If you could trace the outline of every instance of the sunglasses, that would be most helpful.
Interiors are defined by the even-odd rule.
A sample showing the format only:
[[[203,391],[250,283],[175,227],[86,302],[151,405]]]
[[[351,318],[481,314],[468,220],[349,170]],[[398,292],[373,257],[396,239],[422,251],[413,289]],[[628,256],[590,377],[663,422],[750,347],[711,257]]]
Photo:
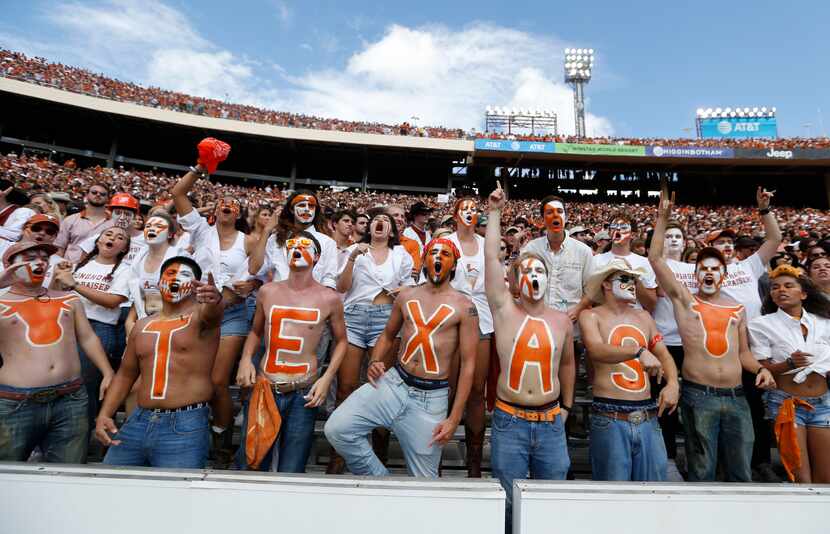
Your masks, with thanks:
[[[286,241],[286,248],[308,248],[313,246],[311,239],[305,238],[292,238],[287,240]]]
[[[95,191],[89,191],[88,193],[89,195],[100,196],[107,196],[108,194],[107,192]]]
[[[54,236],[58,234],[58,229],[51,225],[44,225],[36,224],[31,227],[31,232],[38,233],[42,232],[47,234],[51,236]]]

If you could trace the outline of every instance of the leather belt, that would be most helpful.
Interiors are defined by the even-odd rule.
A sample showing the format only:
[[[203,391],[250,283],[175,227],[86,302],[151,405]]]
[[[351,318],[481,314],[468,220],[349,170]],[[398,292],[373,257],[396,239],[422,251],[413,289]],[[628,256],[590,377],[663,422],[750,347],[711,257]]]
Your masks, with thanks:
[[[638,410],[630,412],[609,412],[594,410],[591,412],[595,415],[601,416],[621,421],[629,422],[633,424],[640,424],[650,419],[657,417],[657,409],[650,409],[648,410]]]
[[[286,382],[272,383],[272,387],[275,393],[280,394],[287,394],[306,387],[309,386],[315,382],[316,378],[314,375],[302,381],[292,382]]]
[[[559,415],[561,410],[558,402],[555,402],[553,406],[548,408],[544,408],[540,410],[532,407],[520,407],[512,405],[496,398],[495,407],[515,417],[531,422],[551,422],[555,420],[557,415]]]
[[[83,385],[83,381],[80,377],[68,383],[57,387],[51,387],[43,388],[38,391],[31,393],[20,393],[0,390],[0,398],[19,401],[30,400],[40,403],[47,403],[67,394],[75,392]]]

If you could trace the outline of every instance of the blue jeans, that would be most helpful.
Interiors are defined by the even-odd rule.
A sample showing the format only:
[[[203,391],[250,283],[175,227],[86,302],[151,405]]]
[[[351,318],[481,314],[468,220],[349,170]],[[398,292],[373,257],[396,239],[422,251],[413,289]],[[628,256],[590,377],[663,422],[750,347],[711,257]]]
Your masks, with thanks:
[[[815,409],[809,410],[800,406],[796,406],[795,412],[795,421],[798,426],[806,427],[825,428],[830,427],[830,390],[820,397],[797,397],[800,399],[809,403]],[[787,399],[793,396],[778,389],[773,389],[764,393],[764,399],[766,407],[766,418],[775,421],[782,404]]]
[[[410,476],[437,478],[442,448],[436,444],[429,445],[434,428],[447,417],[448,388],[425,390],[409,386],[404,383],[396,369],[392,367],[378,380],[376,388],[367,383],[354,392],[335,410],[325,425],[325,433],[329,442],[344,459],[350,471],[355,475],[388,476],[389,472],[375,455],[368,437],[374,428],[383,427],[393,431],[398,438]]]
[[[103,462],[108,465],[147,466],[165,468],[205,468],[210,444],[209,408],[205,406],[200,408],[172,413],[157,413],[152,410],[137,407],[114,437],[120,444],[109,448]]]
[[[667,463],[667,454],[660,426],[656,417],[652,417],[638,424],[632,422],[619,420],[595,413],[591,413],[589,452],[592,470],[592,480],[613,481],[664,481],[666,477]],[[628,406],[618,406],[614,404],[594,404],[594,410],[601,412],[633,412]]]
[[[493,475],[498,478],[506,493],[506,525],[512,525],[512,511],[513,483],[515,479],[565,480],[570,466],[570,462],[564,426],[561,415],[551,422],[530,422],[511,415],[498,408],[493,411],[491,442],[491,466]]]
[[[311,390],[310,386],[285,394],[275,393],[275,399],[282,421],[279,433],[270,451],[266,455],[258,470],[289,473],[304,473],[314,438],[314,430],[317,408],[306,408],[307,399],[302,398]],[[245,407],[242,429],[241,441],[239,449],[242,453],[237,455],[237,463],[241,469],[248,469],[245,453],[248,419],[248,411]]]
[[[89,439],[89,430],[87,414],[87,393],[83,386],[74,392],[53,399],[47,402],[40,402],[33,400],[22,400],[0,399],[0,461],[26,461],[35,447],[40,447],[47,462],[62,463],[86,463],[87,450]],[[0,390],[18,393],[31,394],[65,385],[59,384],[55,386],[34,388],[19,388],[0,385]]]
[[[91,431],[95,426],[95,420],[100,406],[99,391],[103,375],[88,357],[79,343],[78,350],[81,366],[81,373],[88,396],[88,412]],[[100,341],[105,353],[111,362],[118,347],[118,325],[113,325],[94,320],[89,320],[90,325]]]
[[[681,389],[680,411],[686,436],[686,450],[688,469],[688,482],[714,481],[719,460],[727,481],[738,482],[751,482],[751,461],[754,438],[754,434],[750,409],[745,397],[738,393],[730,395],[716,394],[714,387],[705,390],[689,387],[685,383]]]

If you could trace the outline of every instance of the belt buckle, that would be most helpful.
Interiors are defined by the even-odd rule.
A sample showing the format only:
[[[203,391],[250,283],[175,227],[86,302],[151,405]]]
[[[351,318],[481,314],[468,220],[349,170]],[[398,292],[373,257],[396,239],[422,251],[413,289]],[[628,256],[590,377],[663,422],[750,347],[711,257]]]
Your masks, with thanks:
[[[640,424],[646,420],[646,412],[642,410],[631,412],[628,415],[628,422],[635,424]]]
[[[39,391],[31,395],[29,398],[35,402],[41,403],[45,403],[50,402],[56,398],[57,398],[58,394],[57,390],[53,388],[53,389]]]
[[[535,411],[526,411],[524,412],[526,420],[533,422],[538,422],[540,419],[540,413]]]

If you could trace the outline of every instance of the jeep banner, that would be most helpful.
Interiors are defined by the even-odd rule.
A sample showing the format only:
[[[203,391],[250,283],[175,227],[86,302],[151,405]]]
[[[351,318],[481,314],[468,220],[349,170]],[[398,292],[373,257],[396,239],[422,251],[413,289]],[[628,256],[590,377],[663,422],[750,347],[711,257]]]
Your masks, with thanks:
[[[830,150],[826,149],[798,149],[771,148],[767,149],[735,149],[736,158],[780,160],[801,160],[805,159],[812,160],[830,160]]]
[[[691,146],[666,146],[656,145],[646,147],[646,155],[651,157],[664,158],[735,158],[735,150],[731,148],[699,147]]]

